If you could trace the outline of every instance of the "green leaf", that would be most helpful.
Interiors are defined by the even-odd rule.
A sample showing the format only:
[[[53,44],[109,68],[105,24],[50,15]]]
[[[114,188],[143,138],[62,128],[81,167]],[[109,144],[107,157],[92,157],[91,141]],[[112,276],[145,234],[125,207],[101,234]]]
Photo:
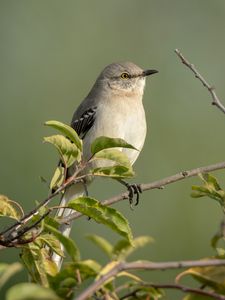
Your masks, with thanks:
[[[119,179],[124,178],[132,178],[134,175],[134,173],[132,169],[123,166],[115,165],[117,166],[105,167],[101,167],[91,170],[91,173],[95,176],[107,177]]]
[[[135,147],[130,144],[128,144],[125,140],[118,138],[112,138],[104,136],[103,136],[96,138],[92,144],[91,145],[91,151],[93,155],[100,151],[104,149],[117,147],[122,148],[128,148],[133,149],[138,151]]]
[[[36,252],[34,251],[32,251],[32,247],[33,243],[31,243],[27,245],[29,246],[27,247],[23,247],[22,250],[21,255],[21,259],[26,268],[29,273],[30,277],[31,277],[32,281],[36,282],[40,282],[40,277],[38,273],[38,271],[36,267],[35,260],[35,256]]]
[[[15,263],[9,264],[1,263],[0,266],[0,288],[8,281],[10,277],[14,276],[17,272],[21,271],[23,267],[22,266],[20,263],[16,262]]]
[[[112,256],[112,251],[113,247],[107,240],[100,236],[96,235],[92,234],[94,235],[87,235],[87,238],[90,240],[102,250],[106,253],[109,258],[113,257]]]
[[[217,233],[211,238],[211,244],[212,248],[216,249],[218,243],[221,238],[222,240],[223,236],[221,234]]]
[[[154,241],[151,237],[147,236],[141,236],[134,239],[133,240],[132,245],[126,240],[120,240],[114,247],[112,251],[112,253],[117,260],[122,260],[126,259],[129,255],[139,248],[143,247],[147,244]]]
[[[194,191],[191,195],[192,197],[197,198],[207,196],[219,202],[220,204],[223,208],[224,210],[225,204],[225,191],[222,190],[216,178],[209,174],[200,174],[199,176],[203,182],[203,185],[201,186],[192,186],[192,190]]]
[[[65,237],[60,231],[49,225],[46,224],[44,225],[46,230],[51,232],[60,242],[64,247],[68,254],[69,254],[73,261],[77,261],[80,259],[80,255],[79,250],[76,245],[74,241],[68,237]]]
[[[6,300],[62,300],[62,298],[60,298],[56,295],[54,291],[50,289],[42,287],[39,285],[32,283],[20,283],[16,285],[15,285],[7,291],[6,298]]]
[[[209,185],[211,185],[213,189],[217,190],[221,190],[221,188],[216,178],[210,174],[208,173],[203,173],[199,175],[202,180]]]
[[[85,260],[74,263],[73,265],[75,269],[79,269],[80,272],[86,277],[88,274],[88,277],[97,275],[100,271],[101,269],[101,265],[95,261],[90,259],[86,260]]]
[[[83,283],[86,279],[94,277],[100,272],[101,268],[101,266],[96,262],[92,260],[84,260],[86,261],[82,261],[70,263],[65,264],[63,268],[57,275],[53,277],[49,277],[49,280],[51,288],[56,291],[58,295],[59,295],[64,299],[69,299],[73,298],[73,293],[76,287],[80,285],[80,283],[79,278]]]
[[[53,234],[43,233],[35,240],[36,243],[40,241],[42,242],[42,246],[44,246],[46,244],[48,245],[50,249],[59,255],[59,256],[64,257],[63,251],[62,251],[60,242]]]
[[[157,300],[163,297],[163,300],[165,295],[162,290],[154,288],[155,287],[149,287],[141,285],[139,287],[137,284],[136,289],[139,290],[135,294],[136,299],[140,300],[144,300],[148,299],[149,300]],[[134,300],[133,298],[132,300]]]
[[[225,249],[220,247],[217,247],[216,249],[217,253],[217,257],[220,259],[224,259],[225,257]]]
[[[213,249],[214,247],[214,249],[218,250],[217,246],[220,240],[224,241],[225,240],[224,237],[224,224],[221,224],[220,229],[219,227],[218,233],[217,231],[211,239],[211,245]],[[221,252],[221,250],[218,251]]]
[[[47,142],[54,145],[57,149],[62,159],[63,163],[65,163],[67,168],[69,167],[79,158],[80,154],[80,153],[77,147],[74,143],[72,143],[65,137],[61,135],[52,135],[54,136],[44,137],[44,142]]]
[[[81,152],[82,150],[82,141],[79,137],[75,130],[72,127],[65,124],[61,122],[52,120],[50,121],[45,122],[45,125],[52,127],[58,130],[72,141],[77,147]]]
[[[113,161],[117,163],[117,165],[121,165],[126,167],[130,169],[131,167],[130,161],[129,160],[126,154],[125,154],[119,150],[115,149],[105,149],[100,151],[95,154],[92,160],[95,159],[105,159]]]
[[[56,169],[54,174],[51,180],[50,187],[51,190],[56,189],[57,189],[63,184],[64,178],[64,170],[66,169],[62,168],[64,167],[58,166]]]
[[[74,289],[78,284],[75,267],[70,266],[73,264],[71,263],[64,266],[63,265],[63,269],[55,276],[49,276],[49,280],[50,286],[62,299],[72,299],[73,293],[74,293]]]
[[[96,222],[101,223],[111,228],[111,229],[119,234],[125,238],[132,244],[133,239],[131,229],[127,220],[122,214],[113,208],[102,205],[100,202],[93,198],[87,197],[79,197],[79,198],[72,200],[68,202],[68,207],[88,216],[96,221]]]
[[[18,203],[14,201],[9,199],[8,197],[4,195],[0,195],[0,216],[9,217],[13,219],[19,220],[23,215],[23,211],[21,207]]]

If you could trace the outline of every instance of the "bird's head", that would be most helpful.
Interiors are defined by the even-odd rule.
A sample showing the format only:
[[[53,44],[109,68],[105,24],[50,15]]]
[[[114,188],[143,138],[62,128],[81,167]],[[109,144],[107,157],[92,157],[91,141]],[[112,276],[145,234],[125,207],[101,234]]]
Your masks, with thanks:
[[[121,63],[113,63],[105,67],[98,77],[97,82],[104,86],[107,89],[111,89],[114,93],[128,94],[133,93],[142,95],[144,90],[146,77],[150,75],[154,74],[158,72],[157,70],[151,69],[144,70],[139,67],[131,62],[125,62]]]

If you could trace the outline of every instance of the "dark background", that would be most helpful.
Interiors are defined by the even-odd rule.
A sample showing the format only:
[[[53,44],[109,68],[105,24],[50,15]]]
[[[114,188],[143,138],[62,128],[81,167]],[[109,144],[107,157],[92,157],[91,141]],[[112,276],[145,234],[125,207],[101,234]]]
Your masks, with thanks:
[[[180,62],[173,51],[178,47],[201,71],[209,82],[215,85],[219,96],[225,98],[224,74],[225,70],[225,2],[221,0],[191,0],[187,1],[175,0],[166,1],[160,0],[116,0],[112,1],[98,0],[93,1],[81,0],[76,1],[44,0],[0,0],[0,7],[0,164],[0,192],[21,203],[27,211],[35,206],[35,201],[43,199],[48,193],[47,187],[40,182],[39,175],[49,179],[57,162],[57,156],[53,148],[42,143],[43,136],[54,133],[42,125],[47,120],[53,119],[69,123],[74,110],[89,91],[95,79],[104,66],[112,62],[130,60],[144,68],[153,68],[161,71],[147,80],[144,101],[148,123],[148,132],[145,146],[135,166],[136,182],[150,182],[173,174],[179,171],[207,165],[224,160],[224,136],[225,116],[217,109],[210,105],[211,99],[208,92]],[[155,243],[148,246],[133,255],[132,259],[146,259],[154,261],[197,259],[215,254],[210,247],[210,239],[217,230],[222,214],[218,204],[207,198],[195,199],[190,197],[191,185],[201,183],[197,177],[173,184],[162,190],[145,192],[138,207],[131,211],[127,202],[115,205],[128,219],[135,235],[150,235],[155,238]],[[73,237],[81,250],[83,258],[94,258],[106,262],[100,252],[83,235],[90,233],[99,234],[115,242],[119,237],[103,226],[82,218],[74,224]],[[89,190],[90,195],[102,200],[123,191],[123,187],[109,180],[96,180]],[[178,272],[145,272],[145,278],[149,281],[172,282],[174,275]],[[1,261],[8,262],[18,261],[19,250],[10,250],[1,251]],[[10,286],[15,281],[27,281],[26,276],[20,273],[10,281]],[[215,172],[223,187],[225,171]]]

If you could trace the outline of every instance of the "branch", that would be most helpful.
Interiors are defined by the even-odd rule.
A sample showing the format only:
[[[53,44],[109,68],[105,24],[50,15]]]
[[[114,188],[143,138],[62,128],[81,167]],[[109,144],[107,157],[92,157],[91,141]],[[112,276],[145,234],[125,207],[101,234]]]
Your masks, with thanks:
[[[28,222],[31,218],[37,214],[38,214],[38,210],[42,207],[44,207],[49,203],[51,199],[58,195],[59,193],[65,189],[68,184],[65,184],[63,185],[53,193],[51,194],[38,205],[31,211],[27,214],[22,217],[24,218],[22,218],[13,224],[9,227],[8,227],[0,233],[0,237],[4,236],[5,232],[6,233],[10,234],[12,231],[16,230],[22,225],[23,225]]]
[[[78,300],[84,300],[88,298],[94,294],[104,283],[113,277],[117,276],[120,272],[128,270],[160,270],[175,269],[195,267],[221,266],[225,266],[225,260],[214,259],[212,260],[204,260],[190,261],[168,262],[159,262],[159,263],[139,261],[135,262],[119,262],[107,273],[94,282],[75,299]]]
[[[49,211],[47,212],[44,217],[42,216],[33,224],[31,226],[23,227],[23,225],[27,224],[27,222],[31,220],[33,217],[39,213],[39,209],[43,207],[46,207],[51,200],[63,191],[72,184],[75,183],[80,182],[84,176],[80,176],[79,178],[76,178],[77,173],[74,173],[74,175],[70,177],[67,181],[60,186],[56,191],[52,193],[38,205],[31,211],[25,215],[19,220],[1,232],[0,233],[0,245],[6,246],[8,245],[12,246],[9,244],[14,240],[21,236],[40,223],[45,216],[51,212]],[[22,227],[21,231],[19,228]]]
[[[175,52],[179,58],[180,58],[182,63],[190,69],[194,74],[196,78],[200,80],[205,88],[207,88],[207,89],[211,95],[212,99],[212,105],[214,105],[220,109],[224,114],[225,112],[225,108],[223,104],[222,104],[220,100],[217,96],[215,90],[215,88],[208,83],[195,67],[193,64],[188,61],[178,49],[175,49]]]
[[[192,293],[203,296],[211,297],[218,300],[225,300],[225,296],[221,295],[211,291],[207,291],[202,289],[192,288],[183,285],[175,284],[153,284],[149,283],[151,284],[144,284],[140,286],[146,287],[150,287],[158,289],[176,289],[186,293]],[[120,300],[123,300],[132,296],[135,296],[140,290],[141,292],[141,288],[137,288],[131,292],[121,297]]]
[[[141,191],[145,191],[149,190],[162,188],[166,185],[185,179],[191,177],[193,177],[201,173],[206,173],[218,170],[223,169],[225,168],[225,162],[221,162],[212,165],[201,167],[186,171],[183,171],[176,174],[154,182],[145,184],[140,184]],[[101,203],[108,206],[123,200],[129,199],[129,192],[127,191],[111,198],[103,201]],[[82,216],[82,214],[78,212],[75,212],[70,215],[62,219],[58,222],[67,224],[66,223],[78,218]]]
[[[17,233],[24,233],[24,231],[18,231],[18,229],[29,221],[34,215],[38,214],[38,210],[42,207],[46,206],[50,201],[53,198],[74,182],[74,176],[72,176],[70,181],[68,181],[65,183],[53,193],[39,204],[36,208],[27,214],[20,220],[5,230],[0,233],[0,244],[7,247],[7,243],[10,244],[10,242],[17,239],[17,238],[22,235]],[[222,162],[203,167],[196,168],[191,170],[181,172],[176,174],[154,182],[146,184],[140,184],[141,191],[147,191],[147,190],[163,188],[164,186],[184,179],[195,176],[201,173],[205,173],[210,172],[217,170],[224,169],[225,167],[225,162]],[[128,191],[106,200],[101,203],[108,206],[118,202],[129,198],[129,193]],[[82,214],[77,212],[74,213],[64,218],[59,221],[61,223],[67,223],[73,220],[82,216]],[[35,223],[35,227],[42,219],[41,217],[40,220]],[[17,232],[16,235],[10,235],[15,232]],[[29,227],[27,227],[25,231],[26,232]]]

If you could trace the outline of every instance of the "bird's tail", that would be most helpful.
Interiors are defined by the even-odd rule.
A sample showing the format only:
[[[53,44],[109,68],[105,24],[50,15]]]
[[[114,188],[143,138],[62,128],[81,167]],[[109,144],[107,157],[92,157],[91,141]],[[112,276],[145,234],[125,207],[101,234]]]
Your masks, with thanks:
[[[64,218],[70,215],[70,214],[75,211],[67,208],[64,208],[70,200],[75,199],[84,195],[85,193],[85,189],[83,184],[79,183],[71,186],[66,190],[60,202],[60,206],[63,208],[59,208],[56,213],[56,217]],[[72,227],[72,221],[67,224],[64,224],[60,225],[59,230],[64,236],[69,237]],[[62,257],[53,252],[52,259],[56,264],[59,270],[61,267],[62,261]],[[62,250],[64,250],[62,244],[61,246]]]

